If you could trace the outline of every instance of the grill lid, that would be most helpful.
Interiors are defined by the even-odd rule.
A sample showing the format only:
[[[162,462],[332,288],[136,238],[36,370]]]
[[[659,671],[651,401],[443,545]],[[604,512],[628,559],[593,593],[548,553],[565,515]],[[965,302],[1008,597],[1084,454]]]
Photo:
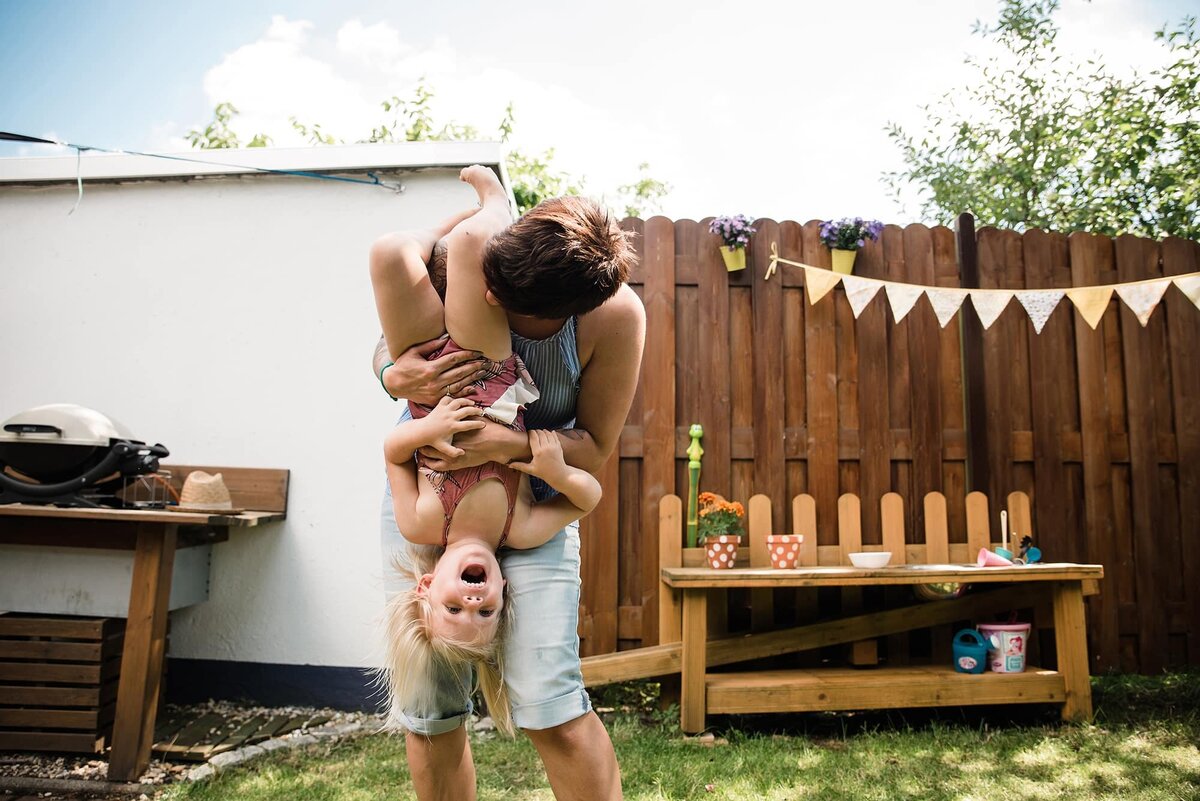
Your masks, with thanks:
[[[28,409],[6,420],[0,430],[0,443],[12,442],[74,445],[109,446],[112,440],[133,439],[126,427],[111,418],[97,411],[79,405],[62,403],[45,405]]]

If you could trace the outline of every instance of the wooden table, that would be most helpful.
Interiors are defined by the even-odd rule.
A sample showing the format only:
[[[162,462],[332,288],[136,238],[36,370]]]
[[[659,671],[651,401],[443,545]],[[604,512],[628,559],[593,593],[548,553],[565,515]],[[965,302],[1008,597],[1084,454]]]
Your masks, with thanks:
[[[236,515],[202,514],[152,511],[69,508],[15,504],[0,506],[0,544],[133,550],[133,568],[108,773],[109,780],[136,781],[149,765],[164,657],[166,628],[174,559],[176,548],[227,540],[229,527],[252,527],[284,519],[283,512],[248,512]]]
[[[663,567],[663,582],[683,592],[683,619],[681,639],[681,728],[688,733],[703,731],[706,714],[863,709],[1005,703],[1061,703],[1064,720],[1090,719],[1092,712],[1083,596],[1096,593],[1104,569],[1100,565],[1040,564],[1029,566],[988,568],[960,565],[907,565],[873,569],[846,567],[809,567],[796,569]],[[951,665],[853,669],[828,668],[707,674],[707,667],[858,640],[1035,605],[1049,594],[1052,599],[1058,670],[1027,666],[1025,673],[956,673]],[[709,641],[707,635],[707,604],[710,591],[733,588],[831,587],[928,584],[942,582],[1007,585],[985,591],[970,592],[958,599],[938,601],[774,632]]]

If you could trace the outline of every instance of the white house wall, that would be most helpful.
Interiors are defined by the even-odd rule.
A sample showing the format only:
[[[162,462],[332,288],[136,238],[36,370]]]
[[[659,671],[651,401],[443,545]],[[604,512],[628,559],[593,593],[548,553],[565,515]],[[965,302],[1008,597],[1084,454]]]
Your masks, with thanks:
[[[376,622],[383,605],[378,531],[383,436],[402,409],[387,398],[370,372],[370,356],[379,332],[368,276],[367,253],[372,239],[386,231],[429,223],[475,202],[471,189],[457,181],[457,167],[382,175],[405,183],[405,193],[335,182],[257,175],[86,184],[83,202],[71,216],[75,185],[0,186],[0,420],[35,405],[65,401],[95,408],[123,422],[139,439],[166,444],[175,463],[290,468],[291,480],[287,521],[257,529],[231,531],[230,541],[213,546],[210,600],[172,613],[171,657],[363,667],[375,663],[378,646]]]

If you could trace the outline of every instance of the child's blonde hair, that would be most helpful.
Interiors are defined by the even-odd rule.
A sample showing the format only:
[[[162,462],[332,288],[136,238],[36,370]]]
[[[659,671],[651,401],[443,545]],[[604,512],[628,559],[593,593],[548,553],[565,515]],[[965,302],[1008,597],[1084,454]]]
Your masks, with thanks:
[[[421,575],[431,572],[440,554],[428,548],[409,548],[411,566],[404,565],[398,558],[393,560],[393,568],[402,573],[411,573],[412,587],[395,595],[388,603],[386,611],[386,652],[381,674],[387,691],[387,719],[389,727],[400,727],[401,713],[428,718],[434,711],[436,692],[434,677],[437,671],[446,671],[453,675],[457,683],[469,692],[480,690],[496,729],[511,737],[515,735],[503,671],[503,646],[512,620],[511,601],[505,584],[503,607],[499,613],[494,637],[485,642],[465,642],[435,635],[431,625],[432,607],[427,595],[416,591]],[[476,681],[470,681],[473,668]]]

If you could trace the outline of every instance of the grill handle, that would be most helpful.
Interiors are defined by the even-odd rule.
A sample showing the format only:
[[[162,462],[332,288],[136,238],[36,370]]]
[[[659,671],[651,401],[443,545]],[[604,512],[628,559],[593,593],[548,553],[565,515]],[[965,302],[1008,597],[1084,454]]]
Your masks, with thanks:
[[[17,480],[0,472],[0,485],[29,496],[38,497],[52,497],[77,491],[118,470],[121,462],[138,450],[128,443],[121,442],[114,445],[102,461],[82,475],[57,484],[33,484]]]
[[[4,431],[11,433],[22,434],[53,434],[61,436],[63,432],[62,429],[52,425],[32,423],[12,423],[4,426]]]

